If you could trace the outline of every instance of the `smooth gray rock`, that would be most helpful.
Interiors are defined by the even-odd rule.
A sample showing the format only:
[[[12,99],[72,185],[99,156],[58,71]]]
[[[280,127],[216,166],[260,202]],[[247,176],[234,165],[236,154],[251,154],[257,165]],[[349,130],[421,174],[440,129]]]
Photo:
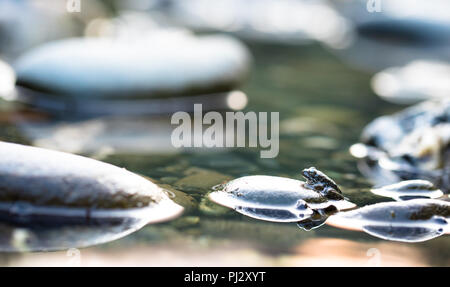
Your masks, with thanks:
[[[155,97],[170,97],[186,95],[194,95],[227,91],[240,84],[248,73],[250,57],[246,48],[238,41],[226,36],[210,36],[196,37],[184,31],[158,31],[141,39],[113,38],[76,38],[47,43],[23,55],[15,64],[18,85],[47,94],[52,94],[72,97],[78,99],[115,99],[122,98],[131,99]]]
[[[299,222],[310,218],[319,219],[325,219],[329,212],[354,208],[354,204],[346,200],[338,191],[331,187],[327,193],[322,192],[328,188],[328,181],[319,181],[322,183],[321,188],[309,179],[305,182],[288,178],[259,175],[247,176],[236,179],[214,188],[216,191],[212,192],[209,196],[211,200],[221,205],[234,209],[238,212],[250,217],[262,220],[278,222]],[[304,171],[309,171],[312,169],[308,169]]]
[[[75,155],[12,143],[0,142],[0,223],[6,225],[10,229],[24,229],[29,231],[37,238],[37,242],[31,246],[29,250],[51,250],[69,247],[86,246],[116,239],[137,230],[147,224],[167,220],[177,216],[182,212],[183,208],[173,202],[161,188],[144,178],[119,167],[91,159]],[[73,240],[59,241],[55,238],[44,238],[59,231],[72,236]],[[0,246],[0,250],[11,251],[11,246]],[[80,234],[72,231],[80,228]],[[93,238],[85,234],[97,234]],[[56,245],[48,244],[54,240]],[[104,231],[97,233],[95,229]]]
[[[450,153],[449,149],[450,135],[450,102],[447,98],[439,101],[429,101],[418,104],[395,114],[377,118],[364,129],[361,138],[361,143],[352,146],[350,151],[355,157],[362,158],[359,166],[361,171],[378,185],[390,184],[405,180],[422,179],[430,181],[445,192],[450,189]]]
[[[333,215],[328,219],[327,223],[333,226],[346,229],[363,231],[377,237],[388,240],[407,242],[419,242],[426,241],[450,232],[448,221],[450,216],[450,203],[445,201],[430,199],[415,199],[413,200],[398,202],[387,202],[370,205],[354,210],[340,213]]]

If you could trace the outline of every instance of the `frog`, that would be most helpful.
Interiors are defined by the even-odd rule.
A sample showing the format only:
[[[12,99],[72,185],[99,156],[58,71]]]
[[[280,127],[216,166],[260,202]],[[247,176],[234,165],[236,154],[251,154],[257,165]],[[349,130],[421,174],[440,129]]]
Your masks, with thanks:
[[[325,174],[314,167],[303,169],[302,175],[306,180],[305,187],[313,190],[317,192],[330,199],[342,199],[343,197],[342,192],[335,182]]]

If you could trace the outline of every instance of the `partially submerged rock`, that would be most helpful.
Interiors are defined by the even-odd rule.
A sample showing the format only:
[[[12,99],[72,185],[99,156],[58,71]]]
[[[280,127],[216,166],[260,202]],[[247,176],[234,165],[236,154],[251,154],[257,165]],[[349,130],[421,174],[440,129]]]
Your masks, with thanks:
[[[305,226],[316,226],[318,221],[325,219],[330,214],[338,211],[355,207],[355,205],[348,201],[340,194],[338,190],[334,190],[333,186],[338,187],[328,177],[324,178],[322,173],[313,168],[303,170],[303,173],[309,177],[306,182],[280,177],[259,175],[242,177],[216,187],[216,191],[212,192],[209,196],[213,201],[221,205],[234,209],[240,213],[258,219],[277,222],[301,222],[306,220]],[[316,223],[310,223],[312,219]]]
[[[371,190],[374,194],[390,197],[398,201],[413,199],[418,198],[438,198],[443,196],[443,192],[439,189],[434,186],[431,182],[424,180],[408,180],[386,186],[375,188]]]
[[[183,208],[172,202],[161,188],[142,177],[115,166],[79,156],[38,148],[3,142],[0,142],[0,214],[1,223],[14,227],[20,227],[33,229],[37,226],[48,226],[65,228],[71,226],[79,226],[88,230],[92,227],[120,230],[120,234],[127,234],[144,226],[145,224],[167,220],[180,214]],[[62,247],[72,247],[73,242],[68,241],[60,246],[46,246],[45,249],[58,249]],[[95,237],[86,242],[97,242]],[[32,250],[40,250],[39,246],[34,246]],[[118,238],[112,234],[111,238]]]
[[[351,152],[355,157],[364,158],[360,165],[362,172],[379,184],[386,184],[413,179],[422,179],[429,180],[445,191],[449,189],[450,179],[450,153],[449,149],[450,135],[450,100],[444,99],[440,101],[430,101],[419,104],[394,115],[380,117],[368,125],[363,132],[361,139],[362,144],[352,145]]]
[[[17,60],[15,65],[18,77],[18,84],[40,91],[58,95],[89,99],[100,98],[135,98],[162,97],[167,95],[198,94],[226,91],[240,83],[248,72],[249,56],[245,47],[238,41],[226,36],[211,36],[195,37],[187,33],[162,33],[146,39],[132,41],[110,38],[76,38],[50,42],[30,51]]]
[[[228,36],[208,36],[196,37],[183,30],[167,31],[163,30],[152,33],[141,38],[75,38],[46,43],[32,50],[20,57],[15,64],[18,92],[16,99],[40,109],[66,117],[73,116],[84,117],[104,115],[148,115],[172,113],[178,111],[192,111],[193,103],[203,103],[206,109],[242,109],[246,102],[246,94],[235,90],[245,79],[250,69],[250,54],[242,43]]]
[[[370,205],[351,211],[338,213],[332,216],[328,219],[327,224],[337,227],[346,229],[363,231],[371,235],[387,240],[410,242],[419,242],[429,240],[450,232],[448,221],[450,217],[450,202],[431,199],[415,199],[402,202],[387,202]]]

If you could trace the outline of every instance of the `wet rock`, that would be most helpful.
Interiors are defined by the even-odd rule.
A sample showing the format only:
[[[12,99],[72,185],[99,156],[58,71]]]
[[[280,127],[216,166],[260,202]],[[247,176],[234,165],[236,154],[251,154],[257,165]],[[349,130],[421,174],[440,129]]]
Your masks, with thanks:
[[[434,186],[431,182],[424,180],[409,180],[373,189],[371,191],[375,194],[382,196],[390,197],[398,201],[413,199],[418,198],[438,198],[443,196],[443,192],[439,189]]]
[[[146,115],[165,114],[180,111],[192,112],[195,103],[202,103],[205,110],[218,109],[242,109],[246,104],[247,99],[245,94],[234,89],[244,81],[250,69],[250,56],[243,44],[232,38],[225,36],[209,36],[197,37],[185,31],[159,30],[144,37],[130,39],[121,37],[89,38],[75,38],[47,43],[32,50],[20,57],[15,64],[18,88],[17,100],[62,117],[89,117],[107,115]]]
[[[259,175],[242,177],[231,181],[225,184],[215,187],[216,191],[212,192],[209,196],[211,200],[221,205],[234,209],[238,212],[250,217],[267,221],[282,222],[297,222],[309,219],[317,221],[325,218],[328,214],[340,210],[352,208],[356,206],[346,200],[332,180],[313,168],[303,170],[303,175],[307,178],[307,182],[287,178]],[[307,229],[308,225],[307,222],[303,222]]]
[[[444,62],[434,61],[428,61],[418,60],[401,67],[395,67],[389,68],[378,73],[372,78],[372,88],[380,97],[387,101],[400,104],[409,104],[431,99],[446,99],[450,94],[450,66]]]
[[[2,160],[0,164],[0,222],[13,228],[20,227],[29,228],[39,238],[39,242],[44,241],[43,234],[50,229],[57,233],[58,228],[68,228],[67,232],[71,233],[70,226],[80,227],[88,233],[93,232],[92,225],[101,230],[105,227],[105,234],[109,234],[108,238],[116,239],[115,230],[122,236],[138,229],[146,224],[166,220],[176,216],[182,211],[182,207],[172,202],[162,189],[144,178],[112,165],[79,156],[43,149],[4,142],[0,142],[0,156]],[[68,240],[54,246],[42,246],[42,250],[77,247],[77,240],[73,241]],[[87,239],[87,245],[108,241],[102,237]],[[42,231],[35,230],[37,226],[44,226],[49,227]],[[41,250],[38,245],[33,245],[32,250]]]
[[[196,37],[188,33],[176,31],[177,32],[161,32],[139,40],[127,41],[120,38],[75,38],[47,43],[27,53],[17,60],[15,67],[17,72],[19,85],[38,91],[55,95],[69,96],[75,99],[147,98],[164,97],[176,95],[195,95],[229,91],[241,83],[249,70],[249,54],[246,48],[238,41],[226,36],[210,36]]]
[[[415,199],[402,202],[388,202],[371,205],[347,212],[342,212],[332,216],[328,219],[327,224],[341,228],[353,230],[359,230],[380,238],[388,240],[408,242],[419,242],[429,240],[444,234],[450,232],[448,221],[450,217],[450,203],[445,201],[430,199]]]
[[[370,123],[364,130],[361,138],[362,144],[353,145],[350,151],[355,157],[363,158],[359,167],[364,174],[372,179],[378,184],[388,184],[411,179],[423,179],[431,181],[444,191],[448,190],[450,181],[449,168],[450,160],[448,146],[450,139],[450,102],[446,99],[441,101],[432,101],[419,104],[391,116],[383,116]]]

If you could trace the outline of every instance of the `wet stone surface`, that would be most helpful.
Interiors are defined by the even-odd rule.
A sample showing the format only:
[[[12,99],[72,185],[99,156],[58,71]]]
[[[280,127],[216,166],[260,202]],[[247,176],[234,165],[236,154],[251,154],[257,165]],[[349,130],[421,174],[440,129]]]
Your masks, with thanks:
[[[448,171],[450,162],[448,146],[450,138],[450,102],[445,99],[440,101],[432,101],[424,102],[391,116],[384,116],[375,120],[367,126],[363,132],[361,140],[364,145],[354,145],[351,149],[352,154],[357,157],[364,158],[360,165],[362,172],[379,184],[394,183],[402,180],[417,179],[429,180],[445,191],[449,188],[449,180],[450,176]]]
[[[450,217],[450,205],[447,201],[428,199],[416,199],[403,202],[389,202],[370,205],[351,211],[339,213],[329,218],[328,223],[333,226],[354,230],[361,230],[371,235],[388,240],[408,242],[419,242],[426,241],[444,234],[450,232],[448,221]]]
[[[20,86],[60,97],[70,97],[74,99],[109,99],[125,98],[132,99],[205,94],[217,92],[229,91],[241,83],[249,71],[250,57],[245,46],[237,40],[230,37],[217,35],[198,37],[182,30],[173,32],[169,31],[156,33],[138,40],[105,38],[74,38],[47,43],[34,49],[23,55],[16,61],[17,81]],[[184,48],[182,54],[178,48],[181,44]]]
[[[431,182],[424,180],[407,180],[409,181],[404,181],[394,184],[386,186],[375,188],[371,190],[374,194],[382,196],[390,197],[398,201],[407,200],[417,198],[438,198],[443,196],[443,192],[439,189],[434,186]]]
[[[278,222],[301,222],[298,224],[306,229],[313,228],[323,223],[328,215],[338,211],[352,208],[356,206],[347,200],[341,195],[341,191],[331,179],[313,167],[302,171],[307,181],[305,182],[287,178],[259,175],[242,177],[221,185],[215,187],[215,191],[209,194],[210,199],[219,204],[233,209],[247,216],[262,220]]]
[[[81,245],[85,246],[116,239],[140,228],[148,223],[167,220],[182,213],[182,207],[174,203],[161,188],[144,178],[118,167],[80,156],[11,143],[0,142],[0,156],[2,160],[0,164],[0,222],[14,234],[15,228],[24,229],[31,238],[26,250],[52,250]],[[58,231],[72,239],[45,238],[49,236],[58,236]],[[11,251],[15,249],[8,245],[0,246],[0,250]],[[9,232],[1,234],[8,238]]]

